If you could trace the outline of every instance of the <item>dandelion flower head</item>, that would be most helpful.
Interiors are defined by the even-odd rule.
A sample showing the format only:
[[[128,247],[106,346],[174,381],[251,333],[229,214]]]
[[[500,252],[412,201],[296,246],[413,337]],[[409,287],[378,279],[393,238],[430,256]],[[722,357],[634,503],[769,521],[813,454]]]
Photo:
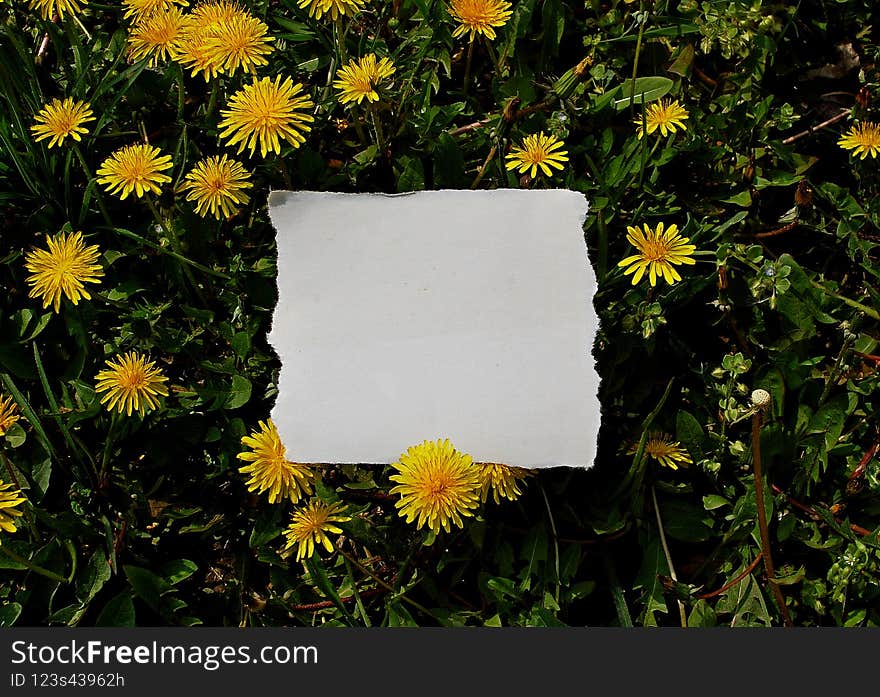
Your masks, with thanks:
[[[490,491],[496,504],[501,502],[501,497],[512,501],[516,500],[523,493],[519,485],[532,473],[524,468],[516,467],[495,463],[477,463],[481,481],[481,501],[486,502]]]
[[[33,133],[36,142],[49,139],[48,148],[63,144],[67,136],[78,142],[81,141],[81,136],[87,134],[89,130],[82,125],[95,119],[88,103],[74,100],[68,97],[63,100],[55,99],[38,112],[35,118],[35,124],[29,128]]]
[[[397,472],[389,478],[398,484],[389,491],[401,497],[395,505],[408,524],[415,521],[417,528],[426,526],[437,535],[441,529],[449,532],[453,526],[463,527],[463,517],[473,516],[473,511],[480,503],[481,482],[479,468],[474,466],[470,456],[460,452],[447,440],[427,441],[409,448],[392,466]]]
[[[281,551],[282,556],[287,556],[296,548],[296,562],[311,558],[319,545],[324,547],[328,552],[332,552],[334,548],[329,534],[342,534],[342,529],[336,524],[349,521],[351,516],[345,515],[345,506],[338,502],[327,504],[319,500],[313,500],[305,506],[293,512],[290,523],[284,532],[286,543]]]
[[[683,122],[689,118],[688,112],[681,106],[677,100],[672,101],[664,99],[651,103],[645,111],[644,121],[640,118],[633,120],[637,127],[637,135],[640,140],[646,132],[651,134],[658,130],[664,136],[670,133],[675,133],[679,128],[685,130],[686,126]]]
[[[22,516],[23,512],[18,507],[25,503],[26,499],[20,490],[13,487],[13,483],[6,483],[0,478],[0,531],[11,533],[16,532],[16,519]]]
[[[852,126],[849,131],[840,138],[838,142],[839,146],[847,150],[851,150],[855,156],[859,156],[863,160],[869,155],[875,159],[880,151],[880,124],[868,122],[864,122]]]
[[[180,56],[182,48],[191,29],[191,20],[189,16],[182,13],[179,8],[173,6],[165,10],[157,11],[138,20],[128,34],[128,51],[129,59],[134,62],[149,58],[148,67],[155,67],[163,60],[175,60]]]
[[[311,18],[320,19],[325,14],[335,22],[340,16],[353,15],[363,9],[365,4],[365,0],[298,0],[299,7],[307,10]]]
[[[54,237],[46,237],[47,249],[34,249],[25,255],[25,267],[30,273],[26,281],[31,287],[29,297],[42,299],[44,309],[51,306],[57,314],[60,310],[62,296],[67,297],[73,305],[77,305],[80,299],[90,300],[91,296],[84,283],[99,283],[103,273],[101,265],[97,263],[100,255],[98,246],[86,246],[81,232],[68,233],[63,232]]]
[[[136,352],[131,351],[122,356],[106,360],[106,369],[96,375],[96,393],[105,393],[100,401],[111,412],[115,409],[129,417],[136,412],[142,414],[159,406],[158,396],[168,396],[168,389],[163,383],[167,381],[160,368],[156,367],[155,362]]]
[[[0,393],[0,437],[4,436],[10,427],[21,419],[20,418],[17,405],[13,400],[11,396],[4,396]]]
[[[278,75],[273,82],[269,77],[254,80],[232,96],[229,103],[229,108],[221,111],[222,120],[219,125],[221,139],[226,140],[229,147],[238,144],[238,153],[248,148],[252,155],[258,146],[263,157],[270,151],[281,154],[281,140],[287,140],[297,149],[305,140],[304,134],[311,130],[310,124],[315,120],[308,112],[315,104],[304,92],[301,84],[294,85],[291,78]]]
[[[52,21],[57,16],[60,20],[64,20],[66,16],[75,16],[82,13],[82,4],[81,0],[29,0],[29,8],[32,10],[38,10],[42,18],[47,21]]]
[[[132,18],[136,21],[148,17],[156,12],[166,11],[176,6],[189,6],[187,0],[123,0],[122,6],[125,11],[123,17],[127,19]]]
[[[377,89],[378,83],[394,74],[395,68],[390,60],[386,56],[378,61],[375,54],[371,53],[358,60],[353,60],[337,72],[337,78],[332,85],[342,92],[340,99],[343,103],[355,102],[360,103],[366,98],[368,102],[375,102],[379,100]]]
[[[507,156],[506,170],[517,170],[521,174],[528,172],[530,177],[534,178],[539,169],[547,176],[553,175],[551,168],[559,170],[565,169],[563,164],[569,160],[567,150],[562,150],[565,144],[554,135],[546,135],[542,132],[525,137],[521,146],[513,148]]]
[[[199,162],[187,175],[181,187],[181,191],[188,191],[187,200],[196,202],[196,213],[203,217],[209,213],[217,219],[232,217],[237,211],[237,206],[247,204],[250,198],[246,192],[251,186],[250,175],[241,163],[229,158],[225,155],[206,158]]]
[[[140,198],[147,192],[157,194],[161,192],[160,185],[171,182],[171,178],[162,173],[173,166],[170,155],[162,155],[158,148],[145,144],[136,144],[122,147],[105,160],[97,171],[97,181],[105,187],[109,193],[117,195],[124,200],[133,192]]]
[[[238,459],[250,463],[238,469],[241,473],[251,475],[246,484],[249,491],[259,493],[268,492],[269,503],[279,502],[286,498],[295,504],[304,496],[311,495],[315,474],[310,465],[292,462],[287,459],[286,452],[275,425],[271,419],[267,421],[260,421],[258,430],[242,438],[241,443],[249,449],[237,454]]]
[[[673,441],[670,435],[660,432],[653,432],[648,434],[644,448],[644,453],[654,459],[662,465],[674,470],[681,466],[687,466],[692,464],[692,458],[686,449],[682,447],[678,441]],[[627,450],[631,455],[638,451],[638,445],[634,444]]]
[[[503,0],[450,0],[449,13],[459,24],[453,32],[453,36],[457,38],[468,32],[471,42],[480,34],[493,41],[496,37],[495,29],[504,26],[512,15],[511,3]]]
[[[271,43],[273,39],[268,33],[268,26],[260,20],[246,13],[239,13],[227,21],[218,24],[214,30],[208,33],[204,40],[204,49],[208,58],[216,67],[217,71],[230,75],[240,69],[253,74],[257,67],[267,65],[267,57],[273,50]]]
[[[632,285],[637,284],[647,270],[651,286],[655,286],[657,278],[662,277],[670,285],[682,279],[674,267],[681,264],[694,265],[695,261],[692,256],[696,249],[695,245],[689,244],[689,238],[680,236],[676,223],[666,227],[661,221],[654,230],[644,223],[644,232],[637,227],[628,227],[627,239],[636,248],[637,253],[618,262],[618,267],[625,267],[624,275],[633,274]]]

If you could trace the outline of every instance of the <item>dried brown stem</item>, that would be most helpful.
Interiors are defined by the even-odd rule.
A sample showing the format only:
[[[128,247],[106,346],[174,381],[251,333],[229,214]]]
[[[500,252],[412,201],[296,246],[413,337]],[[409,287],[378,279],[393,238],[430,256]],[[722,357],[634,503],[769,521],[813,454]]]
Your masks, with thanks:
[[[764,501],[763,478],[760,449],[760,434],[762,415],[762,411],[757,411],[752,417],[752,454],[757,513],[762,546],[762,555],[768,581],[783,618],[784,625],[789,628],[793,624],[786,605],[784,596],[776,580],[775,572],[771,554],[771,543]]]
[[[702,594],[696,595],[697,599],[708,599],[721,594],[740,583],[744,579],[753,572],[763,557],[763,553],[759,552],[758,556],[755,559],[746,569],[729,582],[720,588],[714,591]]]
[[[843,119],[851,113],[851,109],[844,109],[843,111],[815,126],[810,127],[806,130],[784,139],[782,143],[787,145],[797,141],[829,126]]]

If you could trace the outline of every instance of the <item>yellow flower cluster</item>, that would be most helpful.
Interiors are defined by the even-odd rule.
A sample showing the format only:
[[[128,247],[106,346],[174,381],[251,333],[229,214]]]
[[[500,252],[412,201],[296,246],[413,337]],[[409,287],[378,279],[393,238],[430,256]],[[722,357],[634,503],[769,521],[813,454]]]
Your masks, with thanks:
[[[497,504],[503,498],[515,501],[521,494],[520,484],[530,473],[525,469],[493,463],[474,463],[469,455],[460,452],[447,440],[430,441],[408,448],[392,466],[397,472],[389,478],[398,484],[389,491],[400,496],[395,506],[408,523],[415,522],[417,528],[427,527],[434,534],[464,525],[464,519],[473,516],[475,509],[491,495]],[[271,504],[288,500],[296,504],[312,494],[317,475],[314,465],[290,461],[273,420],[258,423],[259,429],[241,439],[246,448],[237,458],[247,463],[238,470],[249,477],[246,484],[248,490],[257,494],[266,493]],[[314,500],[295,510],[285,532],[286,542],[281,554],[288,555],[296,548],[296,561],[310,558],[320,545],[329,552],[334,549],[328,535],[343,532],[336,524],[350,520],[343,505]]]

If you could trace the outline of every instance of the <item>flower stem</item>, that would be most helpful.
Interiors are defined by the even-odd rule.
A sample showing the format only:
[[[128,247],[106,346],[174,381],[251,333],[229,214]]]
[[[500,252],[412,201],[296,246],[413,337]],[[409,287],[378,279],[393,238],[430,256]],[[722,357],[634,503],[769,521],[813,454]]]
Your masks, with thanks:
[[[213,81],[208,103],[206,110],[205,117],[209,119],[215,110],[219,94],[219,81],[216,77]]]
[[[386,144],[380,118],[379,117],[376,103],[374,102],[370,104],[370,111],[377,138],[377,146],[380,156],[385,156]]]
[[[49,570],[39,566],[33,563],[29,560],[22,557],[13,551],[7,546],[0,546],[0,552],[8,558],[32,571],[49,579],[61,583],[70,583],[70,579],[64,577]]]
[[[463,96],[467,96],[470,83],[472,59],[474,50],[474,39],[472,38],[469,44],[466,56],[466,61],[463,85]]]
[[[176,65],[177,99],[177,121],[182,123],[184,114],[185,100],[185,95],[184,74],[183,69],[180,65]]]
[[[644,15],[644,2],[640,2],[640,10],[639,15],[641,20],[637,40],[632,75],[632,79],[630,93],[630,110],[633,114],[635,106],[635,85],[638,73],[638,68],[644,34],[647,23],[647,19]]]
[[[484,43],[486,47],[488,55],[489,55],[495,69],[496,77],[500,79],[501,78],[502,68],[498,60],[498,58],[492,45],[490,40],[484,36]]]
[[[95,196],[100,211],[108,226],[113,225],[105,205],[101,191],[97,182],[90,169],[78,144],[74,144],[73,149],[76,156],[79,161],[83,171],[88,180],[95,183]]]
[[[348,55],[345,40],[345,30],[343,23],[342,14],[336,16],[335,29],[337,48],[340,58],[340,65],[343,66],[348,63]]]
[[[158,210],[151,196],[148,194],[144,197],[158,224],[169,240],[173,249],[178,255],[183,256],[183,251],[182,244],[173,228],[173,225],[169,226]],[[188,265],[180,265],[183,274],[192,286],[194,291],[200,300],[204,303],[206,301]]]
[[[656,494],[655,486],[652,483],[651,490],[652,500],[658,527],[661,545],[663,550],[672,580],[677,582],[677,577],[666,538]],[[687,628],[687,618],[684,604],[681,599],[677,599],[679,610],[681,628]]]
[[[793,625],[781,589],[776,580],[774,567],[771,552],[771,544],[764,500],[764,490],[760,446],[760,431],[763,411],[758,410],[752,417],[752,453],[757,512],[765,571],[772,591],[783,618],[784,625],[789,628]]]

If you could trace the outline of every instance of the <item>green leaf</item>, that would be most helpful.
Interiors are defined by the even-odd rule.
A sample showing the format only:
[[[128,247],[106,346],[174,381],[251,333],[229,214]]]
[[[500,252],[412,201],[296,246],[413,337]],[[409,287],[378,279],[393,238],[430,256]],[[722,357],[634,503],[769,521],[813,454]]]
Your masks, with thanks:
[[[188,559],[180,559],[167,562],[161,567],[161,575],[169,584],[174,585],[192,576],[198,569],[198,565]]]
[[[658,626],[655,613],[668,614],[668,608],[663,593],[663,587],[659,576],[669,574],[669,569],[662,550],[659,537],[654,537],[644,549],[641,567],[633,588],[643,588],[642,601],[644,605],[644,614],[642,622],[644,627]]]
[[[95,623],[96,626],[119,627],[135,627],[135,610],[131,595],[129,591],[124,591],[110,600],[103,608]]]
[[[82,570],[76,582],[77,590],[77,596],[82,606],[86,606],[94,598],[111,576],[110,565],[105,555],[99,551],[95,551],[90,557],[88,562]]]
[[[355,622],[329,578],[325,566],[316,552],[310,559],[305,559],[305,564],[313,581],[316,585],[334,604],[339,609],[349,626],[354,626]]]
[[[0,609],[0,627],[10,627],[14,625],[22,611],[22,606],[16,602],[12,602],[3,605]]]
[[[172,588],[165,580],[148,570],[137,566],[125,565],[123,570],[136,594],[153,610],[161,614],[160,605],[162,595]]]
[[[232,385],[226,401],[224,405],[226,409],[237,409],[244,405],[250,400],[252,391],[252,383],[246,378],[240,375],[235,375],[232,379]]]
[[[628,80],[611,91],[614,107],[618,110],[622,110],[633,104],[644,104],[660,99],[670,92],[674,84],[671,79],[659,76],[637,78],[636,81]]]

